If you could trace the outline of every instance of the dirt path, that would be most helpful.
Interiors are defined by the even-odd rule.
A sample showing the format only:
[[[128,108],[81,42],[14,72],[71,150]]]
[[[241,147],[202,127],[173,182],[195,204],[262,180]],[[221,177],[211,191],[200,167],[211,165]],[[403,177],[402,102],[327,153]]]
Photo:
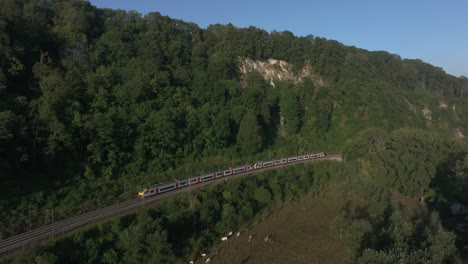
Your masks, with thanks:
[[[228,241],[219,243],[207,257],[211,257],[210,263],[232,263],[253,264],[276,263],[280,264],[291,263],[351,263],[351,256],[337,239],[333,238],[330,234],[330,223],[338,214],[345,201],[331,190],[316,198],[311,194],[306,195],[298,201],[291,204],[285,204],[283,208],[276,210],[259,223],[253,224],[247,230],[241,231],[239,238],[234,234]],[[205,263],[206,258],[202,258],[196,263]],[[253,237],[249,243],[249,236]]]

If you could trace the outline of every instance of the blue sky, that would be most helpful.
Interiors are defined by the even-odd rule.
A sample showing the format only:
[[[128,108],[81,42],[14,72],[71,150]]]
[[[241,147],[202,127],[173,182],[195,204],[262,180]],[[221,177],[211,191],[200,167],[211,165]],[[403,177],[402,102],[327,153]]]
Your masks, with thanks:
[[[275,30],[279,31],[288,30],[297,35],[313,35],[336,40],[346,44],[370,50],[385,50],[405,58],[417,58],[442,68],[448,73],[457,76],[468,76],[468,0],[327,0],[284,0],[280,1],[254,0],[238,0],[234,1],[216,0],[89,0],[93,5],[116,9],[135,10],[142,14],[154,11],[175,18],[195,23],[203,28],[216,23],[224,24],[231,23],[238,27],[254,26],[269,31]]]

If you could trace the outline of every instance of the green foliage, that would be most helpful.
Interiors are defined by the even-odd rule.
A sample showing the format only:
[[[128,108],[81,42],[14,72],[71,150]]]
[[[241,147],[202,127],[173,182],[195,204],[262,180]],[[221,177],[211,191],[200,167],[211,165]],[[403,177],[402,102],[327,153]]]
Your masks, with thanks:
[[[39,261],[50,261],[58,263],[80,263],[84,262],[95,263],[173,263],[195,258],[228,232],[241,229],[259,213],[271,203],[271,184],[280,183],[278,190],[285,199],[277,199],[276,204],[299,197],[298,193],[307,191],[315,184],[310,181],[296,187],[293,193],[285,183],[289,181],[300,181],[302,175],[307,175],[308,179],[314,177],[314,164],[305,164],[304,166],[288,167],[278,171],[267,171],[257,177],[247,177],[237,180],[233,180],[194,192],[180,195],[163,201],[153,208],[149,207],[141,211],[114,218],[66,236],[52,243],[22,253],[12,261],[16,263],[43,263]],[[326,167],[331,168],[338,165],[330,162]],[[288,198],[288,192],[295,194]]]
[[[282,87],[283,90],[281,96],[280,101],[280,105],[281,115],[283,116],[286,130],[286,134],[292,135],[296,134],[301,126],[300,106],[299,101],[292,87],[285,86],[287,87]]]
[[[354,255],[358,263],[446,263],[452,261],[456,251],[455,246],[455,235],[444,230],[440,221],[439,215],[434,212],[429,215],[425,212],[404,208],[400,205],[394,202],[388,210],[377,217],[374,217],[370,220],[359,218],[359,215],[355,215],[343,212],[337,217],[331,225],[331,229],[334,235],[341,239],[346,246]]]
[[[310,36],[298,37],[289,32],[269,32],[253,27],[243,29],[228,25],[212,25],[204,30],[193,24],[152,13],[143,16],[135,12],[97,8],[86,1],[68,0],[47,1],[8,0],[0,2],[0,194],[1,237],[5,237],[48,223],[43,211],[56,205],[60,219],[128,198],[143,186],[216,168],[239,161],[314,151],[343,151],[348,173],[351,183],[365,189],[375,182],[380,187],[392,187],[405,194],[428,201],[441,202],[451,199],[467,200],[466,151],[462,145],[445,138],[459,128],[464,134],[468,128],[467,78],[457,78],[419,60],[406,60],[386,52],[370,52],[319,37]],[[238,200],[232,190],[225,196],[226,204],[218,203],[213,196],[199,207],[200,222],[207,226],[220,219],[226,219],[216,227],[223,230],[246,221],[269,201],[289,201],[302,194],[311,183],[319,191],[332,176],[328,175],[312,178],[300,173],[287,181],[280,178],[268,179],[262,192],[251,186],[245,186],[246,193],[257,198]],[[310,70],[311,75],[300,81],[275,81],[278,87],[273,87],[257,71],[241,74],[239,58],[265,61],[269,59],[283,60],[291,64],[295,78]],[[124,257],[119,250],[107,249],[101,253],[104,262],[112,263]],[[421,112],[427,107],[433,112],[430,123]],[[134,261],[138,254],[128,247],[128,262]],[[37,261],[55,261],[53,256],[45,255]],[[158,233],[154,241],[164,240],[164,231]],[[386,210],[376,202],[375,211]],[[88,242],[87,249],[94,252],[93,243]],[[414,128],[431,130],[435,133],[426,133]],[[206,241],[199,241],[198,247],[203,247]],[[444,101],[448,108],[439,107]]]
[[[370,264],[379,263],[383,264],[402,263],[407,263],[409,264],[410,262],[404,258],[403,261],[401,257],[400,252],[397,252],[397,250],[393,249],[388,252],[373,250],[375,249],[366,249],[361,256],[358,261],[359,264]]]
[[[363,180],[381,186],[393,187],[402,193],[424,201],[429,200],[435,201],[453,196],[449,190],[452,186],[460,191],[464,189],[463,164],[461,157],[466,151],[463,146],[452,139],[441,138],[439,135],[415,129],[403,129],[395,130],[389,136],[385,131],[375,128],[369,128],[361,132],[354,138],[347,140],[343,150],[343,155],[350,173],[358,176]],[[459,177],[455,176],[457,169]],[[455,182],[461,185],[455,187]]]
[[[350,248],[352,252],[360,252],[362,249],[367,247],[369,243],[370,237],[373,231],[371,224],[366,220],[361,219],[357,220],[353,220],[347,229],[344,240],[346,241],[346,245]]]
[[[242,119],[239,127],[239,131],[237,135],[237,143],[240,149],[241,153],[246,154],[252,154],[256,153],[261,149],[263,144],[262,139],[261,127],[258,123],[257,118],[253,112],[247,112]]]
[[[429,258],[432,263],[445,263],[447,259],[450,259],[457,251],[455,245],[456,237],[454,233],[446,231],[442,228],[442,224],[439,215],[433,211],[430,216],[428,224],[425,229],[426,236],[428,237],[427,241],[427,245]]]
[[[388,140],[388,136],[387,132],[381,129],[377,128],[369,128],[362,131],[357,135],[353,138],[348,140],[344,146],[342,156],[345,158],[346,162],[352,162],[364,158],[384,149],[386,144]]]
[[[269,190],[263,187],[258,187],[260,188],[256,188],[254,192],[254,196],[255,198],[259,203],[264,204],[270,201],[271,197]]]
[[[363,249],[368,247],[371,241],[371,237],[373,230],[371,223],[367,220],[361,219],[352,220],[348,220],[348,216],[342,211],[339,216],[331,223],[331,230],[333,234],[340,238],[353,254],[358,255]]]

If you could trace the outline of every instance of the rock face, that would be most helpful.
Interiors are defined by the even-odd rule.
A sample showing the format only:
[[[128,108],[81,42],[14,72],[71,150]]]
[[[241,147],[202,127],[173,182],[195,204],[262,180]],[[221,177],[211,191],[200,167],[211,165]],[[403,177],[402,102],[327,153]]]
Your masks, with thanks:
[[[465,137],[461,130],[459,128],[455,128],[457,129],[454,129],[454,134],[457,139],[463,140]]]
[[[424,118],[425,118],[427,127],[430,128],[432,127],[432,112],[426,105],[425,108],[422,110]]]
[[[294,67],[286,61],[280,60],[270,59],[266,61],[255,61],[249,58],[240,58],[239,68],[241,75],[241,80],[244,85],[245,81],[245,77],[248,72],[256,71],[263,76],[264,79],[269,81],[272,86],[275,86],[275,80],[288,80],[293,82],[296,84],[301,83],[304,78],[311,78],[315,86],[325,86],[326,84],[324,80],[319,75],[313,73],[311,68],[308,66],[304,67],[298,74],[294,74],[292,68]]]
[[[443,101],[440,100],[439,103],[439,108],[442,109],[447,109],[448,108],[447,104]]]

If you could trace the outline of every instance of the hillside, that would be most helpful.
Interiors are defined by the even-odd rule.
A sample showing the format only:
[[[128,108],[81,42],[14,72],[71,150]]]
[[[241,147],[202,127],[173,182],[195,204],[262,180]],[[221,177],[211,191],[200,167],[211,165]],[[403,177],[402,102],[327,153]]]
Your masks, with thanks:
[[[54,208],[57,220],[132,197],[144,186],[249,161],[313,151],[342,152],[350,173],[368,183],[374,181],[422,201],[433,203],[434,208],[442,207],[453,200],[468,201],[465,194],[468,170],[466,140],[468,129],[468,78],[447,75],[442,69],[419,60],[408,60],[384,51],[368,51],[316,36],[295,36],[290,32],[270,32],[254,27],[244,28],[215,24],[203,29],[195,24],[163,16],[155,11],[144,16],[134,12],[97,8],[86,1],[72,0],[37,1],[29,0],[9,0],[0,2],[0,179],[0,232],[0,239],[50,222],[47,212]]]
[[[343,143],[366,127],[380,127],[391,130],[403,127],[425,128],[463,138],[468,128],[467,105],[463,97],[468,87],[467,79],[447,75],[441,69],[417,60],[406,60],[386,52],[371,52],[310,35],[298,38],[289,32],[269,32],[253,27],[242,29],[227,25],[213,25],[204,30],[193,24],[151,13],[143,17],[136,13],[96,8],[83,1],[7,1],[2,4],[2,55],[0,80],[2,97],[1,109],[2,181],[21,179],[67,180],[70,176],[91,179],[118,179],[124,175],[157,174],[192,160],[221,153],[227,156],[245,155],[284,147],[283,142],[299,143],[305,148],[340,149]],[[242,138],[242,121],[246,125],[258,127],[253,148],[245,149],[251,142]],[[287,151],[298,151],[296,146]]]

